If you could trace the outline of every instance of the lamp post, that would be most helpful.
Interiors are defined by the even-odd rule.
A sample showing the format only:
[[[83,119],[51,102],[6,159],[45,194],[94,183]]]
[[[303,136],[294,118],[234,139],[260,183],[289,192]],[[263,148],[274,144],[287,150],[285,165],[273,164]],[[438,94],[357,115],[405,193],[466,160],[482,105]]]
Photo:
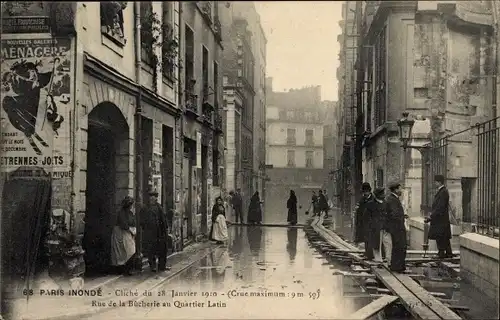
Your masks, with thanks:
[[[427,152],[430,147],[428,144],[417,146],[410,144],[412,137],[412,132],[415,120],[409,117],[409,112],[402,112],[403,117],[397,121],[401,143],[401,147],[403,148],[404,152],[403,168],[405,177],[407,171],[406,150],[409,149],[414,149],[418,150],[421,154],[422,158],[422,165],[427,167],[428,157],[428,152]],[[422,166],[422,191],[421,195],[422,201],[426,204],[421,206],[421,210],[427,211],[427,186],[424,185],[424,178],[426,171]],[[424,243],[421,245],[425,253],[427,252],[429,246],[428,241],[428,231],[429,229],[428,224],[424,224]]]

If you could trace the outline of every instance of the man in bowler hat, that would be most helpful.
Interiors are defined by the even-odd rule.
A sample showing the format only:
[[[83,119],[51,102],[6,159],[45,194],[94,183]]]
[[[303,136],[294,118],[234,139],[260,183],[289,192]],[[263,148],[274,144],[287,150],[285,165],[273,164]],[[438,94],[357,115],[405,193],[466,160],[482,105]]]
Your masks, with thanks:
[[[425,223],[430,223],[428,238],[436,241],[436,245],[438,249],[438,258],[448,258],[452,257],[452,251],[450,242],[451,236],[451,226],[449,216],[449,193],[444,184],[444,176],[440,175],[436,175],[434,179],[437,189],[437,193],[435,194],[431,209],[431,216],[425,219]]]
[[[161,271],[165,271],[168,269],[166,265],[167,259],[168,221],[167,216],[158,201],[158,192],[152,190],[149,194],[149,202],[141,211],[140,215],[143,239],[144,252],[148,259],[151,271],[156,272],[157,270]]]
[[[391,253],[390,270],[397,272],[404,272],[406,268],[405,265],[407,243],[406,239],[405,216],[403,207],[400,198],[402,194],[402,189],[400,183],[394,182],[389,184],[390,194],[386,197],[387,211],[385,225],[391,235],[392,249]]]
[[[365,232],[364,223],[363,218],[364,220],[364,214],[367,205],[373,198],[371,185],[367,182],[362,183],[362,191],[363,195],[356,206],[354,220],[354,243],[361,243],[365,241],[364,232]]]

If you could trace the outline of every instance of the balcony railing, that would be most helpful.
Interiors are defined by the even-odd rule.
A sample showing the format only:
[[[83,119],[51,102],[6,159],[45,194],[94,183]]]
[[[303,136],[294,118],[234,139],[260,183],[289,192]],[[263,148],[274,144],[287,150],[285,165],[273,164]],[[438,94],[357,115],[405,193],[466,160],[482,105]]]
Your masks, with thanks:
[[[287,141],[287,145],[296,145],[296,139],[292,139],[288,138]]]
[[[306,139],[305,141],[305,145],[308,146],[313,146],[315,145],[314,140],[310,139]]]

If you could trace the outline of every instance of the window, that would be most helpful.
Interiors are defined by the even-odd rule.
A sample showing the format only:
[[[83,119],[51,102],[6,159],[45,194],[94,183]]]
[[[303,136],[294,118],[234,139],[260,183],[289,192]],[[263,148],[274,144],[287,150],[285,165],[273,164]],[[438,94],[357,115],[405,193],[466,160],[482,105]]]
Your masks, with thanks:
[[[185,47],[186,45],[185,52],[185,77],[186,85],[188,86],[189,81],[194,78],[194,33],[192,29],[187,25],[185,25]]]
[[[373,48],[369,47],[367,50],[367,56],[366,58],[368,67],[367,68],[367,73],[366,78],[367,82],[366,103],[366,130],[370,132],[372,131],[372,106],[373,86],[373,82],[372,84],[373,78]]]
[[[314,152],[312,151],[306,151],[306,155],[305,153],[306,159],[306,168],[313,168],[314,164],[313,165],[314,159],[313,161],[314,156]]]
[[[384,27],[380,33],[375,48],[375,59],[376,63],[375,72],[375,128],[381,125],[385,122],[386,112],[386,48],[385,44],[386,40],[386,27]]]
[[[169,1],[163,1],[162,4],[162,68],[162,72],[164,76],[170,79],[174,79],[174,73],[175,59],[177,55],[178,51],[178,44],[174,37],[173,20],[173,2]]]
[[[141,31],[141,60],[149,66],[153,67],[154,57],[155,52],[153,46],[154,38],[153,31],[155,26],[153,25],[155,22],[153,9],[152,2],[148,1],[140,2],[140,9]]]
[[[294,112],[292,111],[286,111],[286,116],[287,120],[292,120],[294,117]]]
[[[295,167],[295,150],[287,150],[287,166],[290,167]]]
[[[296,130],[294,129],[287,129],[287,144],[291,145],[295,145],[296,143],[296,134],[295,136]]]
[[[420,151],[419,151],[415,149],[411,149],[411,167],[420,167],[422,164],[422,159]]]
[[[376,188],[383,188],[384,186],[384,173],[383,169],[377,169],[376,172],[376,179],[375,184]]]
[[[202,74],[203,80],[202,78],[203,88],[203,94],[206,95],[208,94],[209,82],[209,68],[208,64],[209,58],[209,54],[208,49],[204,46],[202,44]]]
[[[214,81],[213,79],[214,89],[214,104],[217,109],[218,106],[219,84],[218,80],[219,74],[218,64],[215,60],[213,63]]]
[[[314,130],[312,129],[306,129],[305,132],[305,141],[306,145],[314,145]]]
[[[101,33],[106,36],[110,39],[116,44],[122,48],[125,44],[126,40],[124,35],[123,16],[123,11],[127,6],[127,2],[100,2],[100,11]]]

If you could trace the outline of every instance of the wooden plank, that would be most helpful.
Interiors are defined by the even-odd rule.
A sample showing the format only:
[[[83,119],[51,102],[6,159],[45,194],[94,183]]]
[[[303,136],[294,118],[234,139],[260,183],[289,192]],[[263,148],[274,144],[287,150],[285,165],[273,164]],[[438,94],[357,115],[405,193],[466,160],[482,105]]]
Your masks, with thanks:
[[[406,263],[426,263],[433,262],[452,261],[460,261],[460,257],[448,258],[441,259],[439,258],[422,258],[424,257],[416,258],[408,258],[408,256],[405,260]]]
[[[364,293],[366,294],[344,294],[343,298],[354,299],[358,298],[361,299],[366,298],[364,299],[373,298],[378,298],[388,296],[385,294],[368,294]]]
[[[415,318],[425,320],[440,320],[441,318],[431,309],[427,306],[421,301],[392,274],[387,269],[383,268],[374,268],[373,271],[376,275],[384,284],[384,285],[400,298],[401,302],[406,308]]]
[[[405,275],[401,274],[395,274],[394,276],[408,289],[416,296],[427,306],[443,319],[452,320],[457,320],[461,319],[461,318],[428,292],[409,277]]]
[[[372,302],[349,316],[348,319],[353,319],[364,320],[369,318],[376,314],[382,310],[386,307],[398,300],[398,297],[392,296],[387,295],[379,298],[373,301]]]

